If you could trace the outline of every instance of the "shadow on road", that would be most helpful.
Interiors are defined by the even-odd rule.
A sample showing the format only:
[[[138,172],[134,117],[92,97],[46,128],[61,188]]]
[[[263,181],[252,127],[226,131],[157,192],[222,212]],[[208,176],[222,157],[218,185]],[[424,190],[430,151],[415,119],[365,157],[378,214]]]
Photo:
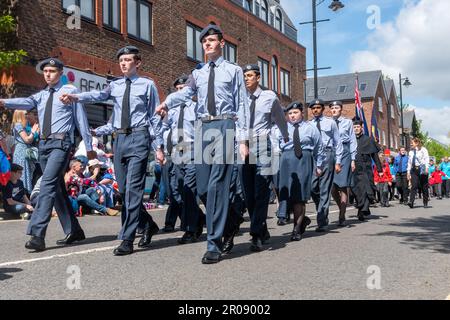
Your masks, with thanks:
[[[17,268],[0,268],[0,281],[6,280],[11,278],[14,276],[10,275],[8,274],[10,273],[15,273],[23,271],[23,269]]]
[[[390,224],[390,226],[407,228],[422,229],[419,231],[390,231],[369,235],[372,236],[389,236],[403,238],[402,243],[409,245],[414,249],[419,249],[432,250],[441,253],[450,254],[450,215],[442,215],[440,216],[435,216],[427,218],[404,219],[401,223]]]

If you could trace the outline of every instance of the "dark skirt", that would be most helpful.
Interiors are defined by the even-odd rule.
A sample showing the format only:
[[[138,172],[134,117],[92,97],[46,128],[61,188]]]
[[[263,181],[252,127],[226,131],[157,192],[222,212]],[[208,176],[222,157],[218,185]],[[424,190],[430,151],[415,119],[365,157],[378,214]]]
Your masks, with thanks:
[[[294,150],[287,150],[282,153],[280,165],[279,189],[280,195],[280,207],[282,202],[287,202],[282,205],[290,206],[288,205],[303,202],[307,202],[311,196],[311,189],[313,170],[313,156],[311,151],[303,150],[303,155],[301,159],[298,159],[295,155]]]
[[[351,160],[350,145],[348,144],[343,144],[343,154],[341,162],[341,168],[342,170],[339,174],[335,173],[333,183],[337,185],[337,186],[341,188],[345,188],[350,187],[352,183],[352,179]]]

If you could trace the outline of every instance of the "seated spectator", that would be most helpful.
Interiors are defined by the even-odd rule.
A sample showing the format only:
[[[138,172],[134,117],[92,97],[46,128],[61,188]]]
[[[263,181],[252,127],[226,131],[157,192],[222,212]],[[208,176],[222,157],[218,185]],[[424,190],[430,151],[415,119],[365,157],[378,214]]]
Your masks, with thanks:
[[[87,189],[85,193],[78,196],[77,200],[79,205],[90,210],[95,210],[102,215],[117,216],[119,213],[119,211],[112,208],[108,208],[104,205],[105,203],[105,197],[100,186],[95,188],[91,188]]]
[[[104,164],[97,159],[89,160],[88,167],[88,172],[89,170],[88,176],[91,180],[95,182],[94,186],[98,186],[101,190],[105,197],[105,206],[109,208],[114,207],[114,187],[113,185],[115,180],[112,174]]]
[[[23,181],[20,179],[23,173],[23,167],[16,164],[11,164],[11,173],[10,180],[4,188],[3,193],[4,204],[4,208],[6,212],[15,216],[20,217],[25,220],[25,219],[29,219],[34,209],[31,203],[26,194]]]

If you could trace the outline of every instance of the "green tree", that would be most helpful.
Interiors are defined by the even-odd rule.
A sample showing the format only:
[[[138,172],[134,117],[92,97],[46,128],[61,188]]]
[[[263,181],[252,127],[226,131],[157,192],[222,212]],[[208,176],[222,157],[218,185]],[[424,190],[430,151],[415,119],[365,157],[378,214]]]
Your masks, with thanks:
[[[11,15],[7,14],[0,16],[0,71],[8,71],[12,67],[18,65],[22,63],[27,54],[24,50],[12,50],[13,44],[12,35],[16,30],[17,26],[14,19]]]
[[[424,133],[422,130],[421,125],[422,127],[422,120],[417,120],[414,116],[412,124],[412,133],[413,137],[417,137],[418,138],[425,143],[428,139],[428,132]]]
[[[425,143],[425,147],[428,151],[430,156],[434,156],[435,157],[437,162],[440,162],[443,157],[450,156],[450,147],[447,146],[447,147],[436,141],[432,139],[430,139]]]

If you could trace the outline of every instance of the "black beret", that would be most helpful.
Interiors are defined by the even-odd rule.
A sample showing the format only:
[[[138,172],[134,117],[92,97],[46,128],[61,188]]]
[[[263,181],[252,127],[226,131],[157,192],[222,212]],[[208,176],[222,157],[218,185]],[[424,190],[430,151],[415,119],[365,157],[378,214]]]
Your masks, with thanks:
[[[321,105],[323,108],[325,105],[324,101],[320,99],[317,99],[312,101],[308,104],[309,109],[310,108],[311,108],[315,105]]]
[[[48,58],[46,59],[41,61],[38,66],[38,69],[42,71],[47,66],[55,67],[61,70],[64,68],[64,63],[58,59],[54,58]]]
[[[287,112],[293,109],[298,109],[302,111],[303,111],[303,105],[302,103],[298,101],[295,101],[291,103],[285,108],[285,112]]]
[[[258,74],[260,74],[260,70],[259,65],[255,64],[249,64],[247,65],[246,65],[242,68],[244,73],[251,71],[255,71]]]
[[[117,54],[116,55],[117,59],[119,59],[121,55],[126,54],[139,54],[139,49],[137,47],[133,46],[127,46],[118,50]]]
[[[186,84],[188,82],[189,76],[185,75],[183,75],[181,76],[174,81],[173,86],[176,87],[176,86]]]
[[[330,103],[329,106],[330,108],[334,106],[339,106],[337,105],[341,106],[341,108],[343,107],[343,103],[340,101],[334,101]]]
[[[358,125],[363,126],[363,121],[355,117],[354,119],[353,117],[353,125]]]
[[[15,163],[11,164],[11,170],[9,171],[14,172],[23,171],[23,167]]]
[[[221,29],[216,25],[212,24],[209,24],[208,26],[204,28],[200,34],[200,42],[202,42],[203,38],[208,35],[215,35],[213,34],[223,35],[223,33]]]

